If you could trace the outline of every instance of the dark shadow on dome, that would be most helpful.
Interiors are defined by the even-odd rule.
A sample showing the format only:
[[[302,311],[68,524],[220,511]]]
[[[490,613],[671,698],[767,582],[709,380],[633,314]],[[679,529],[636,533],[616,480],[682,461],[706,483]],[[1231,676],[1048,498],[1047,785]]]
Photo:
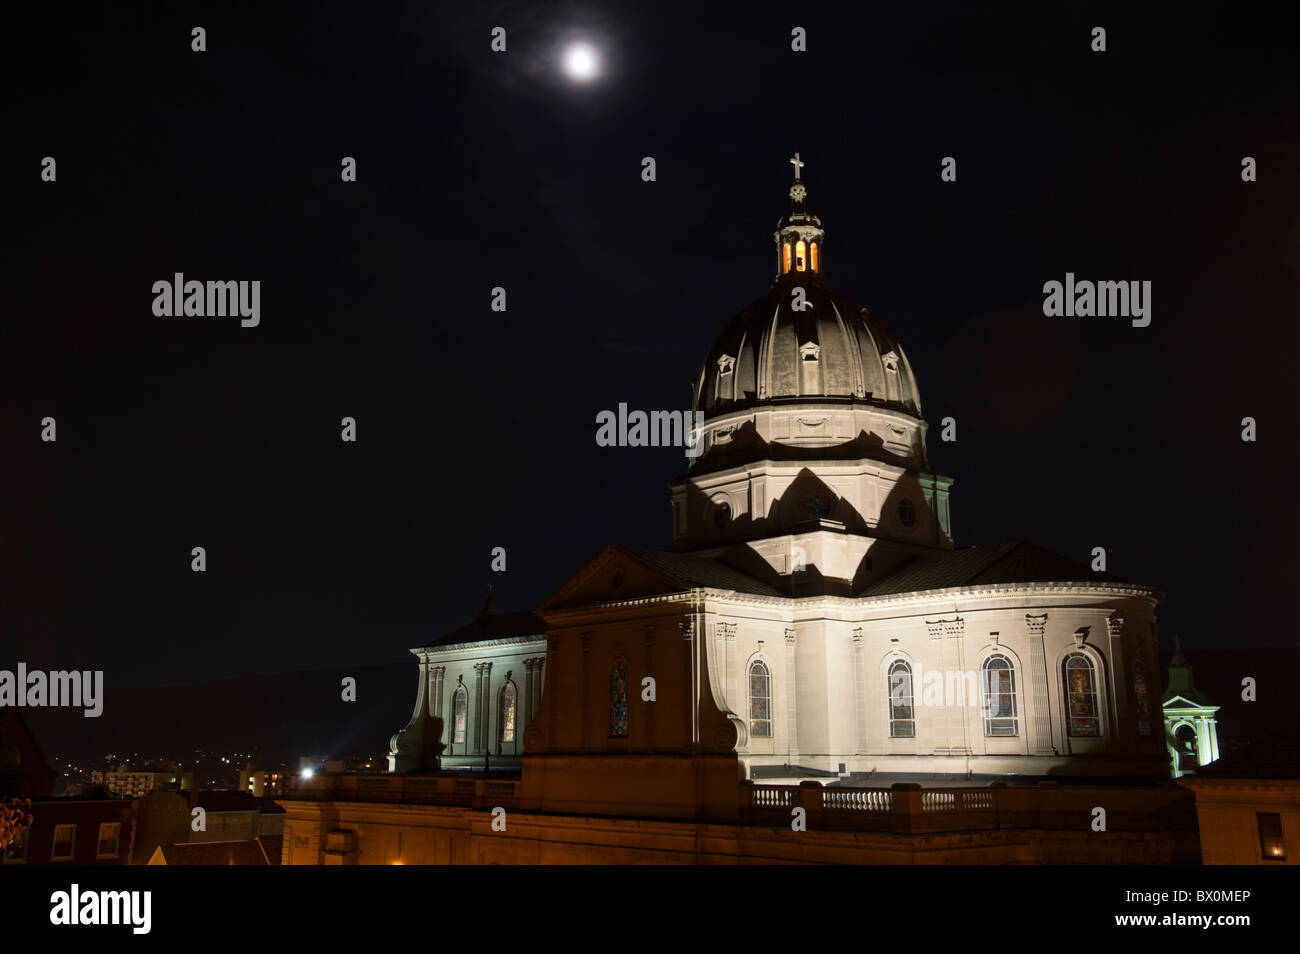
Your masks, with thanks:
[[[885,499],[873,527],[866,516],[807,467],[802,469],[781,495],[771,500],[763,515],[741,514],[720,525],[712,519],[716,507],[711,497],[690,481],[685,492],[689,527],[704,529],[701,533],[674,541],[674,551],[720,550],[716,558],[730,566],[794,596],[815,595],[852,595],[921,553],[952,549],[952,541],[942,530],[937,514],[928,509],[919,474],[904,474]],[[818,530],[871,538],[876,541],[849,579],[829,577],[810,559],[801,571],[792,574],[775,567],[746,543]],[[924,532],[924,536],[914,536],[914,525]],[[913,526],[904,523],[910,516]]]
[[[834,445],[799,445],[763,440],[752,419],[736,429],[725,442],[715,442],[709,450],[694,461],[688,475],[697,478],[710,473],[763,460],[778,462],[871,460],[909,469],[927,466],[923,448],[918,440],[911,456],[903,456],[886,449],[882,437],[863,430],[854,439]]]

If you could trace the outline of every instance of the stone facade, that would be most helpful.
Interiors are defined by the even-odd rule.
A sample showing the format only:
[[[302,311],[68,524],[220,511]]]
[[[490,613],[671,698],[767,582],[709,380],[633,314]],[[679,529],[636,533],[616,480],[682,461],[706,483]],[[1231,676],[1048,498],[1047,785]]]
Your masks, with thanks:
[[[688,860],[1170,861],[1195,855],[1187,795],[1172,788],[1158,711],[1155,608],[1161,594],[1025,543],[958,549],[952,540],[951,479],[930,470],[918,383],[901,344],[868,309],[832,292],[825,276],[825,231],[806,206],[807,186],[798,181],[776,233],[778,273],[771,289],[725,325],[693,386],[703,432],[686,473],[672,483],[672,551],[607,546],[532,614],[496,615],[489,604],[476,622],[421,649],[415,714],[391,742],[390,767],[406,780],[329,780],[287,801],[286,863]],[[442,769],[519,768],[517,780],[421,775]],[[1109,805],[1109,838],[1091,838],[1090,812]],[[1041,791],[1032,783],[1048,777],[1080,784]],[[495,807],[510,815],[508,833],[491,828]],[[791,828],[790,812],[804,810],[807,830]],[[1100,790],[1095,781],[1122,778],[1127,787]],[[955,777],[983,787],[947,791]],[[990,779],[1030,783],[995,790]]]
[[[390,740],[390,771],[405,772],[442,767],[519,767],[525,727],[539,709],[545,668],[545,641],[540,622],[528,614],[514,614],[524,622],[524,634],[467,641],[440,641],[436,644],[411,650],[420,662],[415,710],[409,724]],[[496,621],[492,613],[486,612],[479,620]]]

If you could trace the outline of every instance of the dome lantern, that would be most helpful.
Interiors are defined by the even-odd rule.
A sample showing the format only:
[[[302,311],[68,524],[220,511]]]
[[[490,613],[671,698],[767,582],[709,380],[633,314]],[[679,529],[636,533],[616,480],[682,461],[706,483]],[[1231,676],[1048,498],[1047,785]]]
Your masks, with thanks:
[[[800,172],[805,164],[799,157],[799,152],[790,161],[795,168],[795,179],[789,190],[791,205],[786,214],[780,219],[774,237],[777,247],[777,276],[803,272],[820,275],[823,267],[824,249],[824,232],[819,218],[808,211],[806,205],[807,191]]]

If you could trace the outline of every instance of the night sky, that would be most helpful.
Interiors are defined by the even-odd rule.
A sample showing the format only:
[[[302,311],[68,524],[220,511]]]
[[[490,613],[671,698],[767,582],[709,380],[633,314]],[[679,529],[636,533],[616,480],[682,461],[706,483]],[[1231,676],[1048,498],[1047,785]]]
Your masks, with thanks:
[[[597,448],[594,417],[603,408],[686,409],[689,385],[717,332],[774,279],[773,227],[788,205],[792,153],[801,153],[810,206],[826,227],[825,272],[834,290],[868,306],[900,338],[918,377],[934,469],[953,476],[953,534],[959,547],[1025,539],[1085,562],[1094,545],[1107,548],[1111,573],[1162,588],[1161,644],[1197,648],[1294,644],[1291,621],[1278,605],[1298,574],[1294,489],[1300,260],[1300,105],[1291,32],[1245,8],[1136,14],[1103,7],[1007,14],[915,5],[419,4],[257,4],[242,12],[168,4],[10,11],[5,28],[3,308],[0,369],[0,668],[103,669],[112,687],[388,662],[475,616],[492,582],[500,609],[534,608],[607,543],[670,547],[669,481],[685,469],[681,449]],[[1153,323],[1043,317],[1042,285],[1071,271],[1083,279],[1152,281]],[[155,318],[151,285],[178,272],[199,280],[261,280],[261,325],[242,329],[237,318]],[[575,38],[600,50],[604,74],[580,86],[559,71],[560,51]],[[957,158],[958,182],[940,182],[941,157]],[[207,548],[207,573],[190,572],[191,547]],[[1241,182],[1241,157],[1256,157],[1259,182]],[[58,443],[41,443],[40,420],[56,417]],[[357,418],[357,443],[340,441],[341,417]],[[356,157],[358,182],[340,181],[341,157]],[[191,27],[206,27],[208,52],[191,52]],[[944,416],[957,419],[957,443],[937,439]],[[1258,418],[1258,443],[1240,440],[1245,415]],[[808,30],[808,52],[790,51],[792,27]],[[492,287],[507,289],[508,312],[489,310]],[[494,546],[507,548],[507,573],[489,571]],[[41,157],[56,157],[57,182],[40,181]],[[492,27],[506,27],[507,53],[490,51]],[[1107,27],[1107,53],[1088,49],[1096,25]],[[643,156],[657,159],[657,182],[641,181]]]

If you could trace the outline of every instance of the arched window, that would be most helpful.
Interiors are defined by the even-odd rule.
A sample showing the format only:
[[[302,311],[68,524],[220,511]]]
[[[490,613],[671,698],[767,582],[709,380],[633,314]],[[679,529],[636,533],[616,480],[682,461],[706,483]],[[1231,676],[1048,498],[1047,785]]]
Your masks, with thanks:
[[[819,247],[817,242],[810,243],[811,265],[812,272],[820,272],[819,251]]]
[[[771,692],[771,676],[768,668],[761,660],[754,660],[749,668],[750,736],[757,738],[772,738]]]
[[[1015,687],[1015,672],[1013,662],[1004,654],[996,653],[986,659],[982,668],[982,680],[985,733],[988,737],[1018,736],[1018,724]]]
[[[1081,653],[1072,653],[1063,661],[1063,674],[1066,696],[1068,731],[1070,737],[1093,738],[1100,736],[1100,720],[1094,668],[1089,658]]]
[[[500,743],[511,743],[515,741],[517,704],[516,706],[517,694],[513,681],[507,681],[500,692],[498,723],[500,727]]]
[[[455,691],[453,699],[453,744],[462,744],[466,742],[467,713],[467,689],[461,684]]]
[[[609,732],[610,737],[623,738],[628,737],[629,730],[628,670],[624,663],[618,663],[611,672],[610,681],[610,709]]]
[[[782,273],[784,274],[789,272],[791,268],[791,247],[789,243],[785,243],[783,246],[783,266]]]
[[[805,262],[806,246],[804,240],[800,239],[795,242],[795,266],[797,271],[804,271],[806,267]]]
[[[889,667],[888,676],[890,736],[896,738],[913,738],[915,734],[915,725],[913,703],[912,670],[906,661],[898,660]]]
[[[1186,772],[1195,770],[1199,763],[1197,751],[1197,738],[1195,729],[1187,723],[1182,723],[1175,731],[1175,749],[1177,754],[1179,770]]]

